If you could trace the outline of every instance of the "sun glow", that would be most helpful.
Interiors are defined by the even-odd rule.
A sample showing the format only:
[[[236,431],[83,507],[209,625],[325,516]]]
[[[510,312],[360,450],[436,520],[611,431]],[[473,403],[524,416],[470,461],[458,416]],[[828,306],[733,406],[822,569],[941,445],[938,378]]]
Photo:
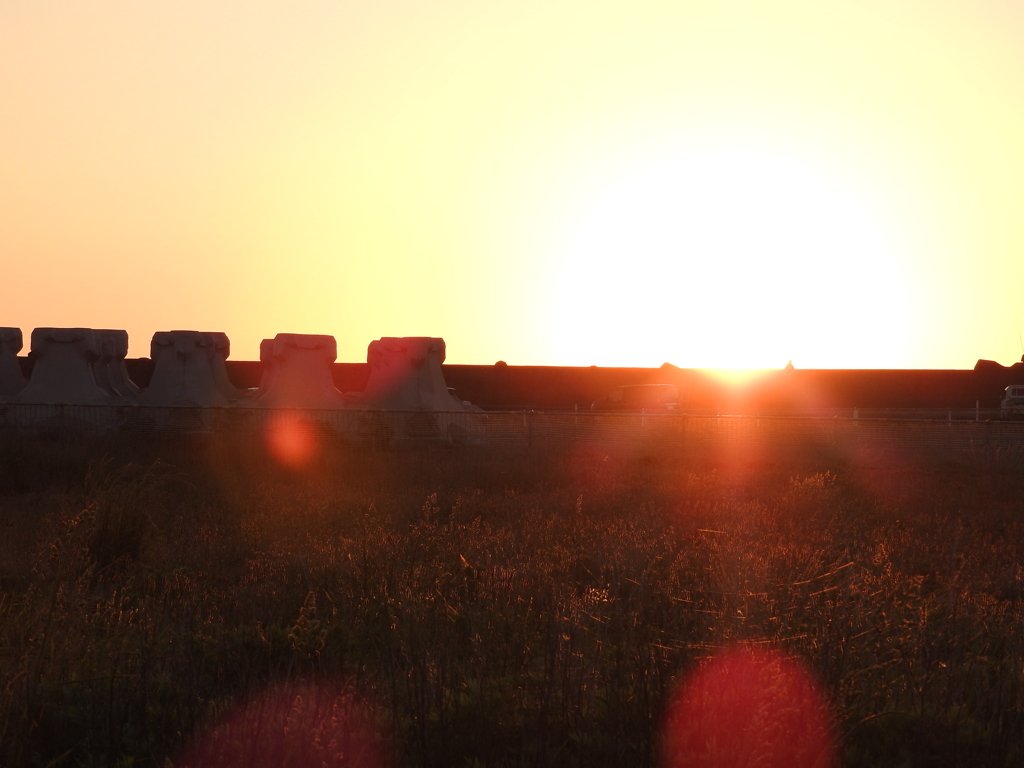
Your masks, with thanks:
[[[580,195],[558,248],[562,259],[551,304],[559,356],[579,364],[657,365],[668,360],[708,368],[780,368],[789,360],[802,367],[898,366],[904,358],[912,291],[899,267],[900,240],[854,174],[844,174],[806,150],[747,142],[718,142],[697,145],[694,149],[631,162],[597,176]]]
[[[755,384],[773,372],[769,370],[753,368],[722,368],[706,369],[701,372],[710,377],[733,387],[742,387]]]

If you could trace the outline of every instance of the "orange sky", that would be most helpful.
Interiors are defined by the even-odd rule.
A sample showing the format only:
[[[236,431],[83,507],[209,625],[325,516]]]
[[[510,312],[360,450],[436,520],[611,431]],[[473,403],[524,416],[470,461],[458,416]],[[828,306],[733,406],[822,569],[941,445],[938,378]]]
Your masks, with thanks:
[[[153,331],[177,328],[227,331],[235,359],[257,358],[259,340],[281,331],[335,334],[341,361],[362,361],[369,340],[386,335],[444,336],[450,362],[738,367],[909,367],[968,368],[980,357],[1008,364],[1022,357],[1017,325],[1024,313],[1024,6],[1003,0],[698,2],[468,1],[400,2],[51,2],[8,0],[0,4],[0,254],[5,278],[0,323],[29,329],[42,325],[127,328],[135,355],[146,355]]]

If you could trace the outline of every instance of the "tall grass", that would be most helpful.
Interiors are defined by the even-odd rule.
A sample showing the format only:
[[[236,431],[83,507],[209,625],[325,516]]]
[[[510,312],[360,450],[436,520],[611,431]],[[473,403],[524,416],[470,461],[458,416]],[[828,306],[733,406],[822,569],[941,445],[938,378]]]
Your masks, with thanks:
[[[124,438],[51,442],[5,439],[0,486],[0,708],[0,764],[11,766],[212,765],[226,748],[280,731],[319,764],[427,766],[617,766],[654,764],[667,700],[683,679],[721,649],[742,645],[775,649],[812,672],[834,712],[846,765],[1020,765],[1024,759],[1024,474],[1016,463],[868,465],[842,456],[722,454],[711,460],[664,451],[614,455],[580,449],[548,453],[437,449],[379,453],[332,445],[302,471],[277,468],[258,444],[225,437],[158,444]],[[251,755],[250,764],[270,764],[276,743]]]

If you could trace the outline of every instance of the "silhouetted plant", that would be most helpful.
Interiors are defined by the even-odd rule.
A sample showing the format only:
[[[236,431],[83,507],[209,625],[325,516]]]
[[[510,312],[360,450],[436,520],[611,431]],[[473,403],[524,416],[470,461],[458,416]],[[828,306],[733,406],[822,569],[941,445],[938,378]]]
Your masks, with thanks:
[[[214,764],[256,723],[281,736],[269,748],[304,754],[285,734],[310,734],[309,755],[329,764],[387,755],[388,765],[650,765],[655,759],[665,702],[682,680],[723,647],[770,648],[804,666],[821,685],[838,723],[847,766],[864,766],[935,757],[964,765],[1016,766],[1024,754],[1024,576],[1018,554],[1024,550],[1024,475],[1004,464],[892,465],[808,454],[735,461],[661,451],[617,455],[580,449],[557,453],[429,449],[389,453],[334,446],[306,469],[279,471],[260,446],[223,436],[189,442],[83,443],[55,457],[52,486],[45,483],[47,453],[29,444],[12,460],[34,462],[30,483],[9,485],[0,502],[10,532],[0,547],[0,765]],[[321,714],[358,711],[348,726]],[[348,738],[368,751],[331,748]]]

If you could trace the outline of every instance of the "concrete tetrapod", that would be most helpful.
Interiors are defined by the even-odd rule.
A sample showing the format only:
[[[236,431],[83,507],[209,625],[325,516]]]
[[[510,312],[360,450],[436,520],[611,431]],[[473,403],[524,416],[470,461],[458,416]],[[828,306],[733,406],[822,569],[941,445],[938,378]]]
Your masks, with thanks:
[[[130,379],[125,368],[124,359],[128,350],[128,334],[125,330],[103,329],[94,329],[99,347],[99,356],[93,364],[94,375],[98,386],[113,398],[133,398],[139,393],[139,389]]]
[[[10,398],[17,394],[25,388],[27,381],[22,372],[17,355],[23,347],[23,336],[20,328],[12,327],[0,327],[0,400]]]
[[[113,341],[105,331],[100,329],[92,329],[96,340],[98,352],[92,364],[94,378],[97,386],[111,398],[115,398],[119,396],[111,384],[108,371],[108,367],[113,360],[116,353]]]
[[[230,354],[230,341],[226,333],[220,332],[207,332],[210,343],[208,349],[211,369],[218,389],[227,400],[234,401],[245,397],[246,393],[232,385],[227,372],[226,361]]]
[[[347,407],[343,394],[335,388],[331,373],[331,364],[336,360],[337,352],[336,340],[333,336],[321,335],[280,333],[272,340],[265,340],[261,345],[261,360],[264,364],[264,374],[255,402],[262,407],[276,408],[337,409]]]
[[[86,328],[55,328],[45,327],[34,329],[31,336],[31,352],[35,362],[29,383],[15,398],[15,402],[37,404],[110,405],[115,400],[97,385],[93,367],[100,354],[100,345],[94,330]]]
[[[367,385],[359,400],[363,406],[380,409],[412,411],[466,411],[467,407],[449,393],[441,367],[447,353],[444,339],[425,337],[384,337],[369,344],[367,358],[371,371]]]
[[[263,339],[260,344],[260,359],[262,370],[256,397],[258,398],[272,389],[274,376],[276,372],[276,365],[273,354],[274,344],[274,339]]]
[[[100,332],[107,335],[114,347],[114,355],[107,368],[107,373],[110,384],[116,393],[124,397],[135,397],[140,393],[140,389],[129,377],[125,363],[125,358],[128,352],[129,339],[127,331],[121,330],[105,330]]]
[[[211,363],[210,347],[212,343],[208,333],[183,330],[156,332],[151,341],[151,355],[154,365],[152,378],[149,386],[139,395],[139,403],[144,405],[167,406],[223,406],[228,404],[228,400],[220,390]]]

